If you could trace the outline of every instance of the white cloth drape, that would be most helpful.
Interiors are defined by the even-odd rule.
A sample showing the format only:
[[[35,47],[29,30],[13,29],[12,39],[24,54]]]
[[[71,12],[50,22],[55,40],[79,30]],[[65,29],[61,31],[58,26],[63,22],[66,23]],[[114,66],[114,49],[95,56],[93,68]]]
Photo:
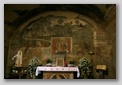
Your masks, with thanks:
[[[37,77],[39,73],[40,74],[41,71],[46,71],[47,73],[47,71],[51,72],[49,71],[54,72],[52,71],[57,72],[59,71],[60,73],[60,71],[63,72],[77,72],[77,77],[81,76],[80,75],[80,73],[78,67],[47,67],[39,66],[36,68],[36,73],[35,74]]]

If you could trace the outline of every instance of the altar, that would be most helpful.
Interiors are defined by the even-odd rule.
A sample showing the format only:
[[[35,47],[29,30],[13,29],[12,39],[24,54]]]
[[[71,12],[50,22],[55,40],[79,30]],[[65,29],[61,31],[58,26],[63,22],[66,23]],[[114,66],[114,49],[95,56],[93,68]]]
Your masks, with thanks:
[[[36,70],[36,76],[39,76],[40,73],[43,77],[43,79],[74,79],[79,77],[80,75],[78,67],[46,67],[38,66]]]

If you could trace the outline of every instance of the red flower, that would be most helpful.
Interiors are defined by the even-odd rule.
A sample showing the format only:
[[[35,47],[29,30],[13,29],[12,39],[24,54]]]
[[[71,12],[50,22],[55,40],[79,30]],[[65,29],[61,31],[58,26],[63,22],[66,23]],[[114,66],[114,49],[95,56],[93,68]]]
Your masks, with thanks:
[[[65,65],[66,68],[68,66],[68,62],[66,60]]]

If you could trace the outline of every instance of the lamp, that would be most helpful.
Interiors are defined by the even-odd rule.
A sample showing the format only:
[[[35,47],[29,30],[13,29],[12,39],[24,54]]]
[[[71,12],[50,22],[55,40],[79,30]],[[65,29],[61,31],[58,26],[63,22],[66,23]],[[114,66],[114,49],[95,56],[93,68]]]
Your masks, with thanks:
[[[90,51],[89,54],[90,56],[91,54],[91,64],[92,62],[92,55],[94,55],[94,52]]]
[[[92,63],[91,72],[92,70],[91,74],[91,78],[93,78],[93,66],[92,55],[94,55],[94,52],[90,51],[89,54],[90,56],[91,54],[91,65]]]

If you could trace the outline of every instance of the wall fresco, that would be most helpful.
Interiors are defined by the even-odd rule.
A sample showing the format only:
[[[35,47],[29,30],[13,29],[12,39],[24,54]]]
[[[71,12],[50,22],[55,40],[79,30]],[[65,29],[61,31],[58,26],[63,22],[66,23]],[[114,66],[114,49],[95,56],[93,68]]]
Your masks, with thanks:
[[[59,38],[64,37],[64,39],[68,37],[72,37],[73,38],[65,42],[67,42],[67,51],[72,54],[77,55],[83,54],[91,48],[92,50],[93,48],[93,33],[92,29],[88,27],[86,23],[79,19],[74,19],[76,18],[69,19],[69,18],[65,16],[61,16],[47,15],[49,16],[41,17],[39,19],[32,22],[18,33],[15,37],[11,44],[11,49],[15,49],[15,51],[21,47],[23,47],[23,55],[25,58],[23,59],[30,59],[34,56],[38,57],[42,57],[39,59],[43,59],[43,57],[46,57],[51,58],[54,52],[51,53],[51,49],[52,50],[51,46],[53,46],[54,42],[51,42],[51,40],[53,37],[57,37],[57,39],[61,39]],[[13,56],[13,53],[10,52],[10,56]],[[25,65],[27,65],[26,63]]]
[[[91,58],[89,54],[88,54],[91,50],[95,52],[95,56],[103,57],[103,56],[109,60],[110,60],[108,56],[109,56],[111,47],[107,48],[106,46],[108,45],[108,40],[106,34],[100,30],[94,30],[92,26],[78,18],[70,18],[66,16],[46,15],[48,16],[43,16],[27,25],[26,27],[19,31],[12,41],[10,48],[11,52],[10,50],[9,56],[12,56],[8,59],[11,59],[20,47],[24,48],[23,49],[23,66],[28,66],[30,60],[34,57],[36,57],[40,59],[42,65],[46,65],[46,59],[50,58],[51,59],[53,60],[53,64],[55,64],[55,55],[54,57],[55,52],[60,51],[64,51],[65,49],[68,53],[66,56],[66,61],[68,61],[72,60],[76,61],[76,65],[78,65],[78,60],[83,57],[85,57],[89,59]],[[56,45],[62,38],[64,41],[62,45],[64,47],[60,47],[62,46],[58,44]],[[109,50],[110,51],[105,52],[102,51],[105,50]],[[101,54],[105,53],[108,55],[103,55]],[[98,59],[96,58],[97,59],[93,62],[97,62]],[[8,61],[9,63],[14,62],[10,60],[11,61]],[[101,62],[102,64],[102,59]],[[78,14],[77,16],[79,16]],[[10,63],[9,65],[11,65]],[[105,48],[107,49],[104,49]]]

